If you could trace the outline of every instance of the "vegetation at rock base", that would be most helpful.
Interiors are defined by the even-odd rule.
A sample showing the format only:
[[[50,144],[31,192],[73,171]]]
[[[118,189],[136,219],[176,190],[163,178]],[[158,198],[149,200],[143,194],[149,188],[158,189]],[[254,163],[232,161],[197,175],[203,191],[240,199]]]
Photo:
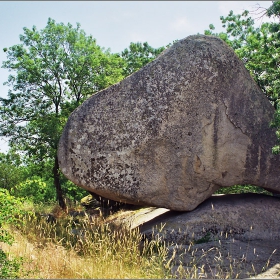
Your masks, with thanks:
[[[17,276],[21,278],[92,278],[163,278],[167,277],[169,272],[164,266],[164,260],[166,257],[166,248],[163,246],[158,246],[159,241],[145,244],[140,251],[139,245],[142,237],[138,230],[129,230],[106,223],[106,218],[99,215],[91,216],[75,216],[68,215],[56,206],[52,206],[52,213],[56,218],[50,221],[46,219],[46,216],[37,212],[38,209],[33,209],[33,214],[29,213],[22,217],[23,226],[12,225],[9,229],[14,232],[15,243],[1,245],[4,250],[9,252],[12,257],[16,255],[22,256],[22,265],[18,272]],[[156,246],[159,248],[156,256],[152,254],[152,248]],[[79,207],[74,209],[79,213]],[[9,278],[14,278],[12,273]]]
[[[133,42],[121,53],[115,54],[97,45],[96,40],[84,32],[78,23],[75,27],[70,24],[57,23],[52,19],[48,19],[46,27],[39,31],[35,26],[23,29],[19,44],[3,49],[8,57],[1,67],[12,72],[5,84],[9,87],[8,98],[0,98],[0,135],[9,138],[10,151],[0,154],[0,278],[171,278],[170,263],[165,244],[155,242],[145,243],[143,248],[139,249],[142,237],[139,231],[127,231],[106,225],[104,217],[76,219],[68,215],[71,207],[80,210],[78,201],[89,193],[76,186],[62,175],[59,169],[56,154],[59,137],[70,113],[88,97],[128,76],[156,58],[167,47],[153,48],[147,43]],[[279,73],[280,29],[279,25],[280,1],[274,1],[268,10],[259,9],[260,14],[276,18],[277,22],[264,22],[258,28],[248,11],[236,16],[231,10],[227,17],[220,17],[226,32],[214,33],[215,27],[211,24],[204,34],[218,36],[233,48],[269,100],[276,109],[275,117],[271,125],[277,128],[277,135],[280,139],[280,90]],[[232,186],[231,188],[221,189],[216,193],[229,193],[254,192],[271,194],[261,189],[251,186]],[[280,146],[274,146],[272,151],[279,154]],[[50,213],[56,218],[45,220]],[[57,199],[63,211],[55,205]],[[195,266],[192,276],[198,275]]]
[[[229,187],[225,187],[221,188],[214,193],[217,194],[230,194],[251,193],[256,193],[268,195],[272,195],[272,193],[260,187],[249,185],[236,185]]]
[[[70,214],[73,211],[81,214],[76,216],[67,214],[54,204],[47,208],[38,208],[31,204],[26,204],[23,208],[29,213],[23,213],[21,225],[15,224],[6,228],[13,233],[14,243],[0,243],[6,260],[0,264],[7,266],[1,271],[3,278],[35,279],[39,278],[50,279],[82,279],[86,278],[95,279],[116,278],[123,279],[127,278],[134,279],[174,279],[174,273],[181,279],[213,278],[218,279],[227,279],[240,278],[241,272],[249,277],[256,275],[253,264],[248,271],[243,271],[249,264],[245,261],[246,255],[240,260],[234,258],[229,251],[224,251],[222,241],[218,243],[219,245],[207,250],[198,250],[195,244],[206,244],[210,241],[207,235],[202,239],[188,245],[181,246],[163,241],[159,235],[154,235],[151,240],[144,239],[138,228],[132,230],[107,222],[106,216],[98,215],[82,215],[82,208],[68,204]],[[40,214],[45,212],[50,213],[56,218],[48,220],[46,215]],[[270,259],[262,264],[264,270],[268,268]],[[187,253],[188,263],[184,261]]]

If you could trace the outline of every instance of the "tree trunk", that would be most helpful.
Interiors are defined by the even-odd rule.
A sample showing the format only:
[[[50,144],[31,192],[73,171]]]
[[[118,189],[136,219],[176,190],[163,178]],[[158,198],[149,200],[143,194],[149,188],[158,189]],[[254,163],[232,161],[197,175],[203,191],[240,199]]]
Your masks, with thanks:
[[[63,198],[63,193],[61,188],[60,179],[59,169],[58,158],[56,154],[55,159],[55,161],[53,169],[54,183],[56,190],[56,199],[58,200],[59,204],[60,207],[64,210],[66,210],[66,206],[65,202]]]

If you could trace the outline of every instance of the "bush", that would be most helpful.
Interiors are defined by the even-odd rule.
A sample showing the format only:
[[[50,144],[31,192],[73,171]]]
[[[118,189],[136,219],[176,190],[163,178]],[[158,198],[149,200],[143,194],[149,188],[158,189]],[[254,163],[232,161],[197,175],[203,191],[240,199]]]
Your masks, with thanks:
[[[79,201],[84,197],[88,195],[88,191],[85,190],[79,187],[69,180],[64,180],[66,181],[62,181],[62,188],[63,192],[66,196],[68,198],[74,201]]]
[[[10,260],[8,258],[7,254],[3,251],[0,248],[0,279],[12,279],[19,278],[19,274],[22,263],[22,259],[20,258],[14,258]]]
[[[21,165],[20,167],[20,162],[19,155],[10,151],[6,154],[2,153],[0,153],[0,188],[4,188],[9,190],[17,184],[21,182],[21,181],[25,179],[24,175],[24,169]]]
[[[271,127],[275,127],[277,128],[276,135],[278,139],[278,144],[273,147],[272,148],[272,153],[276,155],[280,153],[280,143],[279,145],[280,137],[280,104],[278,100],[277,106],[277,110],[275,112],[273,121],[271,123]]]
[[[20,209],[22,202],[21,200],[11,196],[8,190],[0,188],[0,207],[1,211],[0,212],[0,241],[11,245],[13,241],[13,237],[4,227],[5,225],[10,224],[19,224],[19,219],[15,216],[19,217],[23,213],[21,209]],[[0,249],[0,279],[14,278],[18,278],[18,276],[21,264],[22,263],[20,258],[13,258],[9,260],[5,252]]]
[[[4,242],[10,244],[11,244],[13,240],[12,236],[2,227],[6,224],[15,224],[19,222],[18,218],[15,217],[21,214],[22,214],[22,210],[20,209],[22,202],[22,200],[18,199],[13,196],[12,197],[8,191],[8,190],[0,188],[0,210],[1,208],[0,215],[0,242]]]
[[[260,187],[249,185],[235,185],[230,187],[225,187],[221,188],[214,193],[217,194],[232,194],[249,193],[255,193],[262,194],[271,195],[273,194]]]
[[[34,176],[30,178],[19,184],[15,187],[11,189],[11,193],[15,196],[18,197],[22,197],[33,202],[33,203],[48,202],[55,201],[56,196],[56,192],[55,188],[52,184],[48,184],[48,182],[44,181],[41,177],[37,176]]]

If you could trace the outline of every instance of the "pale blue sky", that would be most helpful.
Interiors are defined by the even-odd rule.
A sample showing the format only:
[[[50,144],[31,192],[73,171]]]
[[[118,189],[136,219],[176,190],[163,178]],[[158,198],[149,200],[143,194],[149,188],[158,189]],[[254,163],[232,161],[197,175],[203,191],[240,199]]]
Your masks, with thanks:
[[[20,43],[19,39],[19,35],[23,33],[23,27],[31,28],[34,24],[39,30],[47,25],[47,19],[50,17],[57,22],[70,23],[75,26],[78,21],[81,24],[81,28],[85,31],[87,35],[91,35],[97,39],[97,44],[106,48],[110,48],[112,52],[120,52],[129,46],[130,42],[143,42],[147,41],[152,47],[158,47],[166,45],[177,39],[181,39],[193,34],[200,33],[207,29],[210,23],[214,24],[218,32],[222,30],[219,16],[226,16],[230,10],[239,13],[246,9],[250,11],[256,10],[258,3],[261,7],[268,8],[272,3],[272,1],[0,1],[0,66],[6,58],[3,48],[8,47]],[[8,87],[2,85],[7,79],[9,72],[5,69],[0,69],[0,97],[7,97]],[[5,152],[8,148],[6,141],[0,138],[0,152]],[[261,24],[261,21],[256,21],[256,24]]]

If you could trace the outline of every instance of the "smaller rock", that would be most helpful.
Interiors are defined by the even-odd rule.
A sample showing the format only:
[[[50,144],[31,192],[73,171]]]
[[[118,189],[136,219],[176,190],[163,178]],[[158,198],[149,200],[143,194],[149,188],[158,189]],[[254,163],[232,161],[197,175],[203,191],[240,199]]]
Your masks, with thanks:
[[[206,200],[194,210],[189,212],[183,212],[171,211],[168,209],[151,207],[145,208],[135,211],[127,211],[120,216],[115,218],[115,223],[125,225],[131,228],[140,227],[141,232],[147,237],[159,235],[162,240],[171,243],[179,244],[202,243],[218,239],[223,240],[234,238],[244,241],[259,240],[280,240],[280,200],[276,197],[260,194],[249,193],[245,194],[237,194],[219,195],[213,196]],[[279,243],[279,251],[280,249],[280,241]]]
[[[71,230],[71,234],[82,240],[85,240],[85,230],[80,229],[76,228],[74,228]]]
[[[244,241],[259,240],[278,240],[278,247],[280,250],[280,202],[279,198],[261,194],[247,193],[245,194],[234,194],[213,196],[205,201],[194,210],[190,212],[179,212],[171,211],[153,221],[143,225],[141,230],[146,236],[159,234],[166,242],[172,242],[178,244],[201,243],[216,240],[226,240],[232,238]]]
[[[260,274],[255,277],[251,277],[251,279],[274,279],[272,278],[279,279],[280,277],[280,263],[277,264],[266,271]]]
[[[157,245],[165,242],[168,252],[166,267],[171,269],[172,278],[186,279],[195,278],[204,278],[208,279],[219,278],[225,279],[230,278],[243,278],[255,276],[266,270],[271,269],[266,273],[260,275],[270,278],[279,278],[277,270],[270,270],[279,264],[280,256],[280,199],[272,196],[248,193],[244,194],[219,195],[213,196],[201,204],[194,210],[190,212],[177,212],[162,208],[149,207],[134,211],[128,211],[122,212],[109,221],[119,225],[124,225],[132,229],[139,227],[143,237],[139,245],[140,252],[145,254],[150,248],[144,250],[146,241],[156,240]]]
[[[86,208],[96,208],[100,206],[100,203],[90,194],[88,195],[87,196],[82,198],[81,201],[81,205],[85,207]]]

